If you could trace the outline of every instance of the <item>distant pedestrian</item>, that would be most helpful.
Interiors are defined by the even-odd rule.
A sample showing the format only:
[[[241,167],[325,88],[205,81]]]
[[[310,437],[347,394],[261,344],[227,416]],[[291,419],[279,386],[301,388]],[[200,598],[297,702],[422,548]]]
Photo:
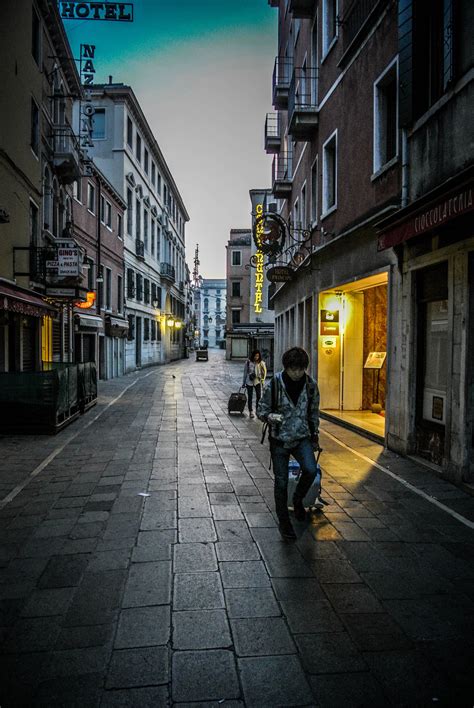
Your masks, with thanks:
[[[255,389],[256,401],[256,407],[258,406],[262,393],[262,388],[266,378],[267,372],[267,368],[265,363],[262,359],[261,354],[259,350],[254,350],[245,363],[243,377],[243,386],[246,386],[247,390],[249,415],[252,419],[255,415],[253,412],[253,394]]]
[[[305,373],[310,361],[305,349],[294,347],[284,353],[282,359],[283,371],[276,373],[272,381],[265,389],[257,410],[258,417],[269,424],[270,449],[274,474],[274,490],[276,513],[278,517],[280,533],[284,539],[295,539],[296,535],[290,520],[288,508],[288,470],[290,454],[296,459],[301,468],[301,475],[293,497],[294,518],[302,522],[306,517],[306,511],[303,504],[303,500],[310,488],[318,471],[314,451],[319,449],[319,392],[316,382]]]

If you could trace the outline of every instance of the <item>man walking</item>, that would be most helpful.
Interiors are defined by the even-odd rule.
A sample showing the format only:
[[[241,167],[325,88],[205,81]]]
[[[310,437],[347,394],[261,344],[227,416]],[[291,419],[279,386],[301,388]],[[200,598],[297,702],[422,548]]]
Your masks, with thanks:
[[[276,513],[278,517],[280,534],[284,539],[295,540],[296,536],[289,517],[287,496],[288,492],[288,465],[291,454],[301,466],[301,475],[293,497],[294,516],[299,521],[304,521],[306,517],[303,501],[318,471],[314,451],[319,449],[319,392],[316,382],[305,373],[310,361],[306,350],[295,346],[284,353],[282,359],[283,371],[275,374],[274,378],[265,389],[257,410],[258,419],[268,423],[270,434],[270,449],[275,479],[274,490]]]

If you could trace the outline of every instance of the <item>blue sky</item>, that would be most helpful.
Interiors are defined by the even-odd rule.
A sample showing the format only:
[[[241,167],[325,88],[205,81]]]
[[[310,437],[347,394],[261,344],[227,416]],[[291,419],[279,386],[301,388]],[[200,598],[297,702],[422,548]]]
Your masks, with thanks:
[[[64,21],[74,55],[78,56],[80,43],[96,44],[96,82],[106,82],[111,74],[114,81],[132,85],[163,151],[191,217],[187,230],[187,261],[191,265],[196,241],[200,243],[202,276],[211,278],[225,276],[225,248],[230,228],[244,228],[250,226],[249,188],[269,187],[272,160],[263,151],[263,129],[266,112],[271,110],[271,78],[277,43],[277,11],[264,0],[177,0],[173,2],[135,0],[133,23],[85,21]]]

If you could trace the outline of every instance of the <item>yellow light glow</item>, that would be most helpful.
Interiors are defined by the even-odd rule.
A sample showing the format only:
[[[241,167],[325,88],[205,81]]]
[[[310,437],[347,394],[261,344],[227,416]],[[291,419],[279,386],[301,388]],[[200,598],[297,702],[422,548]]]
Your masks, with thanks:
[[[180,329],[182,326],[182,322],[180,321],[176,321],[174,325],[176,327],[174,328]]]
[[[334,294],[328,294],[324,299],[324,308],[322,308],[332,312],[339,312],[341,304],[340,297]]]
[[[167,326],[171,328],[174,327],[175,323],[175,321],[171,318],[170,317],[167,321]]]

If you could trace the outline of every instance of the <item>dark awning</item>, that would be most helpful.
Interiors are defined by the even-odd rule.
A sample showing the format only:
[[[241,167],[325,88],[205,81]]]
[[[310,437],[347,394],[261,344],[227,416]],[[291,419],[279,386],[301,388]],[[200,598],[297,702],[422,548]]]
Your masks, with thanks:
[[[0,283],[0,310],[4,310],[28,316],[39,317],[56,313],[56,309],[43,300],[41,296],[31,291],[26,290],[12,284]]]

